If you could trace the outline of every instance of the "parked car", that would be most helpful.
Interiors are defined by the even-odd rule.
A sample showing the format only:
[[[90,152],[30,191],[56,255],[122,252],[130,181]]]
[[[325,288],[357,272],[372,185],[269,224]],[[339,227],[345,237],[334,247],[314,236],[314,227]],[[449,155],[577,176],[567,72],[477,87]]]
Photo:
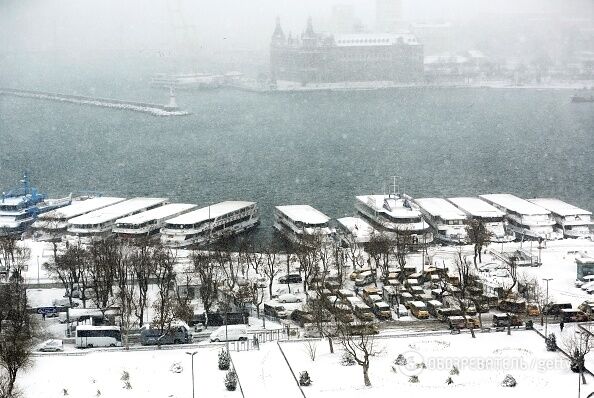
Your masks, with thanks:
[[[563,322],[585,322],[590,320],[587,314],[580,310],[574,309],[562,309],[560,310],[561,320]]]
[[[288,314],[287,309],[286,311],[285,307],[278,303],[274,302],[267,302],[269,303],[264,303],[264,313],[265,315],[279,318],[284,319],[282,318],[287,318]]]
[[[571,303],[548,303],[543,309],[543,314],[546,315],[553,315],[558,316],[560,313],[562,309],[569,309],[573,308]]]
[[[296,309],[291,314],[290,319],[296,322],[300,327],[304,327],[306,325],[304,324],[313,323],[315,318],[313,314],[307,311]],[[328,321],[331,319],[326,319],[328,320],[324,320],[324,321]],[[324,312],[321,314],[323,315],[326,313]]]
[[[392,312],[390,306],[386,303],[382,301],[378,301],[373,303],[373,313],[379,318],[385,320],[391,320],[392,318]]]
[[[478,328],[481,326],[477,318],[471,317],[466,317],[466,319],[462,316],[449,316],[448,319],[449,328],[452,329],[474,328]]]
[[[292,283],[301,283],[303,282],[302,278],[300,274],[287,274],[282,276],[278,278],[279,283],[283,284]]]
[[[368,285],[374,282],[375,280],[375,276],[373,272],[374,271],[367,271],[359,273],[355,280],[355,286],[360,287]]]
[[[364,272],[371,272],[371,269],[369,268],[362,268],[358,270],[354,270],[349,276],[350,280],[355,281],[360,274]]]
[[[288,294],[283,294],[278,297],[278,301],[281,303],[295,303],[303,301],[298,297],[290,293],[286,293]]]
[[[45,340],[42,344],[41,343],[37,351],[44,352],[62,352],[63,350],[63,341],[61,340],[55,339]]]
[[[398,304],[400,305],[396,306],[395,311],[397,311],[397,315],[400,316],[409,316],[409,314],[407,308],[402,304]]]

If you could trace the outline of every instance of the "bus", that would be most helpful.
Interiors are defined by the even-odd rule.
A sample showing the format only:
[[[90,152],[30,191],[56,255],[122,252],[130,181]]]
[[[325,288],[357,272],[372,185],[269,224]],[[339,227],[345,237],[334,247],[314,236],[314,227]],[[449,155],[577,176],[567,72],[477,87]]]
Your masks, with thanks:
[[[75,343],[77,348],[109,347],[118,347],[122,346],[121,332],[119,327],[113,326],[102,326],[80,325],[76,327],[75,334]]]

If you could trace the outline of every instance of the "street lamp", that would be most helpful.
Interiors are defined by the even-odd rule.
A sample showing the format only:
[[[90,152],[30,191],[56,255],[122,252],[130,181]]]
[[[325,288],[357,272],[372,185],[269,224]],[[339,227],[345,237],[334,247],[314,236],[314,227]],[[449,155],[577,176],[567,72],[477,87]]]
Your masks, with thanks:
[[[546,281],[546,291],[545,308],[548,312],[548,295],[549,281],[553,280],[553,278],[543,278],[544,281]],[[548,337],[547,330],[548,332],[548,314],[545,314],[545,337]]]
[[[186,352],[186,354],[191,356],[192,378],[192,398],[195,398],[195,394],[194,377],[194,354],[195,356],[198,352],[199,351],[194,351],[192,352]]]
[[[265,313],[263,313],[263,314],[263,328],[266,329],[266,323],[265,325],[266,317]],[[262,300],[264,300],[264,287],[262,286],[261,288]],[[259,309],[259,306],[258,307]]]

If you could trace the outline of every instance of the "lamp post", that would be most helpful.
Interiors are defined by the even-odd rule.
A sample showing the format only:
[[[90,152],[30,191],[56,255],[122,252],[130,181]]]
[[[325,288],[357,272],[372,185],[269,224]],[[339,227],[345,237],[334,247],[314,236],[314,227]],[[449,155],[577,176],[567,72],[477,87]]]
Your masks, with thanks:
[[[261,314],[263,315],[263,328],[266,329],[266,325],[265,320],[266,322],[266,317],[265,313]],[[262,293],[261,292],[262,296],[262,300],[264,300],[264,288],[262,285],[261,289]]]
[[[195,393],[194,374],[194,354],[195,356],[198,352],[199,351],[194,351],[192,352],[186,352],[186,354],[191,356],[192,382],[192,398],[195,398]]]
[[[554,278],[543,278],[544,281],[546,281],[546,291],[545,308],[548,312],[548,293],[549,281],[553,279]],[[549,336],[548,335],[547,333],[548,331],[548,314],[545,314],[545,337]]]

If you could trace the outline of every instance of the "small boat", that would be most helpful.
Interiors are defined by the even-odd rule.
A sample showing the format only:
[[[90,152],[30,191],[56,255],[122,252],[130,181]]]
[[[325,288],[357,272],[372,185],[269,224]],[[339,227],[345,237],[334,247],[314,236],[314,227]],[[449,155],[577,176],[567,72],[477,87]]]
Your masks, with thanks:
[[[571,102],[576,103],[581,103],[594,102],[594,95],[587,96],[573,95],[571,98]]]

